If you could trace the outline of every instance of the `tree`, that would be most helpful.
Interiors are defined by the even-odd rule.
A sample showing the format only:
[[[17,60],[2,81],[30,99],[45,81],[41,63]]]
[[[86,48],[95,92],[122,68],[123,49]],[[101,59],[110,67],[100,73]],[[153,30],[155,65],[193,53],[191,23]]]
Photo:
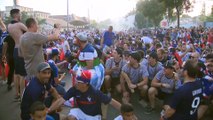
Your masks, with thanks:
[[[141,0],[137,3],[136,8],[136,9],[139,13],[140,11],[144,16],[148,18],[155,27],[158,26],[159,26],[160,21],[163,19],[163,15],[165,14],[165,8],[162,3],[161,3],[157,0]]]
[[[173,13],[174,11],[173,12],[174,8],[176,10],[177,22],[177,26],[179,29],[180,23],[180,16],[183,12],[185,10],[186,12],[190,10],[191,7],[192,9],[192,2],[189,1],[191,0],[157,0],[159,1],[164,4],[164,5],[168,10],[169,12]]]
[[[146,25],[147,21],[145,17],[141,12],[137,12],[135,16],[135,21],[134,25],[138,27],[137,28],[141,29],[147,27]]]
[[[38,25],[45,24],[46,23],[46,19],[41,19],[37,18]]]
[[[21,11],[21,22],[24,23],[25,23],[28,18],[33,17],[33,16],[28,14],[28,13],[23,11],[22,13]],[[46,23],[46,19],[42,19],[36,18],[37,21],[39,25]],[[9,17],[5,17],[5,19],[4,20],[6,25],[9,24],[12,19],[10,16]]]

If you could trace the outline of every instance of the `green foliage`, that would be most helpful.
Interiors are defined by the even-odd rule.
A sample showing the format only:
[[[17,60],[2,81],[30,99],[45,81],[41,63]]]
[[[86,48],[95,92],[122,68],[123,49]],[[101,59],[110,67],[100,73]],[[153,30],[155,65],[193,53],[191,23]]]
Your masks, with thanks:
[[[189,1],[191,0],[157,0],[162,3],[163,3],[168,12],[168,16],[170,20],[170,16],[171,18],[173,14],[174,16],[174,11],[176,14],[177,20],[177,24],[179,28],[180,21],[179,20],[180,16],[183,12],[185,9],[185,11],[189,11],[192,6],[192,2]],[[173,10],[175,9],[176,11]]]
[[[93,28],[98,28],[98,24],[95,20],[91,20],[90,22],[90,26]]]
[[[138,26],[136,27],[140,29],[148,27],[147,23],[148,21],[146,17],[145,19],[145,16],[141,13],[143,12],[137,12],[135,16],[135,24],[134,22],[135,26]]]
[[[104,29],[108,28],[110,24],[111,26],[112,22],[110,19],[106,19],[106,20],[100,22],[99,24],[99,28]]]
[[[45,24],[46,23],[46,19],[37,19],[38,25]]]
[[[164,5],[157,0],[141,0],[137,3],[136,8],[137,12],[139,12],[137,16],[136,17],[136,25],[139,27],[141,27],[141,23],[142,24],[140,20],[139,19],[140,17],[142,21],[144,21],[143,18],[144,20],[143,16],[145,16],[146,17],[145,21],[146,19],[150,20],[148,22],[152,24],[156,27],[157,25],[158,27],[160,22],[163,18],[164,13],[165,15],[165,9]],[[147,22],[146,23],[147,25]]]
[[[211,15],[206,17],[206,21],[211,22],[213,22],[213,14],[211,14]]]
[[[31,17],[34,17],[30,15],[26,12],[21,12],[21,22],[25,24],[26,20]],[[7,26],[8,25],[12,19],[10,16],[9,17],[5,17],[4,22]],[[39,25],[46,23],[46,19],[40,19],[38,18],[36,19]]]

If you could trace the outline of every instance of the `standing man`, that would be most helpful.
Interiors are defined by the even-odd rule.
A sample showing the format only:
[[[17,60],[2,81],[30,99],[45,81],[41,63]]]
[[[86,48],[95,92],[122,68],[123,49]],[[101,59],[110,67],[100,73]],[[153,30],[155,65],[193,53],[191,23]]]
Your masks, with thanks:
[[[108,31],[104,32],[103,36],[101,40],[100,45],[103,50],[104,53],[108,48],[109,48],[113,46],[115,37],[116,37],[114,32],[111,31],[113,31],[113,27],[111,26],[109,26]]]
[[[28,29],[28,31],[21,36],[20,41],[20,50],[22,55],[24,59],[25,64],[25,68],[27,71],[27,80],[29,80],[37,73],[36,68],[37,64],[38,64],[45,61],[43,51],[43,44],[51,40],[55,40],[59,39],[59,33],[57,32],[48,36],[45,36],[37,32],[38,28],[38,24],[36,20],[33,18],[28,18],[26,21],[26,25]]]
[[[170,101],[169,104],[164,106],[164,110],[165,110],[164,114],[165,115],[161,116],[167,120],[196,120],[198,119],[197,110],[201,100],[203,92],[203,86],[201,82],[202,81],[196,80],[196,78],[198,71],[198,67],[196,63],[195,65],[195,62],[191,60],[188,60],[185,64],[183,70],[184,80],[184,84],[175,92]]]
[[[9,34],[4,40],[3,43],[2,58],[3,63],[6,63],[7,62],[9,66],[8,81],[7,80],[8,88],[7,86],[8,91],[12,89],[12,86],[11,85],[13,81],[14,77],[14,59],[13,55],[14,51],[15,43],[13,39]]]
[[[20,22],[21,18],[21,14],[19,9],[12,9],[10,12],[10,14],[12,18],[12,20],[8,26],[8,31],[10,36],[14,39],[15,43],[14,53],[14,57],[15,73],[14,78],[16,79],[14,80],[16,83],[16,90],[17,98],[19,98],[23,91],[25,87],[25,83],[24,78],[26,75],[26,71],[24,67],[24,60],[20,55],[18,51],[20,44],[20,38],[23,33],[27,31],[27,30],[26,26],[22,23]],[[20,90],[19,92],[19,88],[20,86]]]

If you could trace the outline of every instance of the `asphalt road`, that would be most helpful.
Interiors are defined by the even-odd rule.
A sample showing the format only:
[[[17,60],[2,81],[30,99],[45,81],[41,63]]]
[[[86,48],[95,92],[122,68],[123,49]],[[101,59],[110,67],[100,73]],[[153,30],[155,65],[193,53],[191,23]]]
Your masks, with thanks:
[[[10,91],[7,91],[7,87],[6,85],[2,86],[1,84],[0,89],[0,120],[20,120],[20,103],[15,101],[15,88],[13,87],[14,88]],[[157,108],[155,111],[148,115],[143,112],[145,112],[145,108],[138,102],[139,100],[138,96],[135,94],[134,93],[131,97],[132,100],[131,101],[133,105],[134,109],[134,111],[139,120],[159,120],[161,108],[161,106],[160,108],[161,102],[158,102]],[[118,111],[111,106],[109,104],[107,112],[107,120],[112,120],[117,116],[119,115],[119,111]],[[65,89],[67,90],[71,85],[71,76],[69,75],[67,75],[64,80],[66,83]],[[63,114],[67,114],[69,112],[70,108],[68,107],[63,107],[63,111],[62,112]],[[120,95],[116,95],[115,98],[115,99],[119,100],[121,97]],[[203,119],[206,120],[212,120],[211,118],[209,119]]]

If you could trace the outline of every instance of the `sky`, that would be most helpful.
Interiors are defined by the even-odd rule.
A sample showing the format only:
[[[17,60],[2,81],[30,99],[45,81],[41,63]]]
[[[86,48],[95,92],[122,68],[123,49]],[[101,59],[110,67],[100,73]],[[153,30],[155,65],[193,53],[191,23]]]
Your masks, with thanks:
[[[90,18],[99,21],[107,19],[115,19],[120,18],[124,16],[128,13],[135,8],[137,0],[69,0],[69,14],[75,13],[78,16],[84,17],[82,16],[88,17],[88,13],[90,17]],[[67,0],[19,0],[19,5],[22,6],[33,8],[35,10],[51,13],[51,15],[66,15],[67,13]],[[13,5],[13,0],[0,0],[0,10],[5,10],[5,6],[9,6]]]
[[[88,17],[88,13],[90,17],[90,19],[94,19],[97,21],[101,21],[107,19],[115,20],[124,16],[132,10],[134,9],[138,0],[68,0],[69,2],[69,14],[74,14],[78,16],[84,17]],[[51,13],[51,15],[66,15],[67,13],[67,0],[18,0],[19,4],[19,5],[32,8],[35,10]],[[212,9],[210,9],[213,4],[213,0],[195,0],[197,2],[194,6],[193,12],[187,13],[188,14],[193,17],[199,15],[203,5],[204,1],[206,2],[206,13],[210,13]],[[5,10],[5,6],[9,6],[13,5],[13,0],[0,0],[0,10]]]

